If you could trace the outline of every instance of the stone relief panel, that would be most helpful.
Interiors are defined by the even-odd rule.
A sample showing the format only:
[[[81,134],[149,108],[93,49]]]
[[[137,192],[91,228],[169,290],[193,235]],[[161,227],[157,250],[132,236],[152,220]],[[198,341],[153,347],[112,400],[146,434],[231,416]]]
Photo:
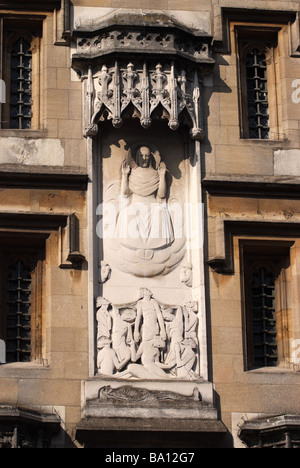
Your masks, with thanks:
[[[123,161],[120,169],[121,175],[121,181],[112,183],[108,187],[104,197],[106,213],[103,222],[103,236],[105,240],[105,246],[114,265],[118,270],[138,277],[151,278],[161,275],[166,275],[176,268],[183,258],[185,253],[184,212],[180,194],[170,200],[170,180],[172,176],[168,171],[159,151],[151,145],[134,144],[127,153],[127,159]]]
[[[169,391],[155,391],[142,388],[135,388],[130,386],[126,386],[115,389],[108,385],[99,389],[99,393],[98,398],[99,402],[114,405],[126,404],[127,405],[136,405],[140,404],[152,407],[154,406],[171,405],[177,404],[181,406],[184,405],[190,407],[199,402],[202,401],[202,397],[197,386],[193,390],[193,394],[188,396]]]
[[[200,378],[199,362],[198,317],[198,304],[194,302],[189,302],[183,305],[170,306],[159,303],[153,296],[152,292],[146,288],[141,288],[138,301],[130,304],[120,305],[114,305],[104,298],[98,298],[96,306],[97,334],[97,362],[98,374],[115,377],[121,379],[169,379],[196,380]]]

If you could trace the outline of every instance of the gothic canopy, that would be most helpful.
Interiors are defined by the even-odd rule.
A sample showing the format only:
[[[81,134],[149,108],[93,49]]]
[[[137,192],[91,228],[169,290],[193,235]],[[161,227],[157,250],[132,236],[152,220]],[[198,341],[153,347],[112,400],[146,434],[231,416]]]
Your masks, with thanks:
[[[124,119],[130,117],[139,118],[142,127],[149,128],[153,119],[167,119],[171,129],[176,130],[183,124],[189,127],[192,139],[202,140],[204,135],[202,121],[201,90],[203,74],[210,70],[214,63],[211,54],[211,37],[207,32],[187,26],[170,16],[161,12],[151,11],[146,14],[137,10],[116,10],[99,20],[82,20],[78,18],[75,25],[74,38],[76,48],[72,60],[72,66],[86,82],[86,115],[85,136],[92,136],[97,133],[99,120],[111,120],[113,126],[120,127]]]

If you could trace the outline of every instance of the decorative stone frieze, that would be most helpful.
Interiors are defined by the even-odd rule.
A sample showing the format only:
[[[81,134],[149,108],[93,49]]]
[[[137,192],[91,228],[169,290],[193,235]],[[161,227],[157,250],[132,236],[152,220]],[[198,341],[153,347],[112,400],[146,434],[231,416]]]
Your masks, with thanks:
[[[187,34],[183,34],[179,37],[175,32],[150,32],[113,30],[109,32],[103,32],[92,37],[87,36],[83,37],[78,37],[76,43],[76,53],[73,58],[75,62],[79,59],[92,59],[106,56],[112,53],[124,53],[128,54],[128,52],[140,54],[142,50],[145,54],[150,54],[157,53],[169,56],[177,56],[198,63],[210,64],[214,62],[211,56],[210,37],[198,38],[193,37]]]
[[[201,93],[202,89],[202,78],[199,70],[176,66],[174,61],[163,65],[159,61],[145,62],[139,61],[133,62],[116,61],[113,65],[102,64],[101,70],[89,68],[86,86],[86,123],[84,131],[85,136],[92,136],[98,133],[98,121],[111,120],[113,126],[119,128],[125,118],[134,117],[139,119],[142,127],[146,129],[150,127],[153,119],[167,119],[171,130],[177,130],[182,123],[190,128],[190,134],[193,139],[202,140],[204,136],[202,117]]]

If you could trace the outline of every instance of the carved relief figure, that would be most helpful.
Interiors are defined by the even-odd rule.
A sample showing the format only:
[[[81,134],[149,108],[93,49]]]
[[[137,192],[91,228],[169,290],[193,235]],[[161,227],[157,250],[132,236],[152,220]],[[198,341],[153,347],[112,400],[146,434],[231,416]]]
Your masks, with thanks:
[[[97,300],[96,304],[97,312],[97,325],[98,323],[97,340],[98,340],[102,337],[110,338],[111,334],[112,325],[112,321],[111,316],[109,310],[110,306],[110,302],[104,298],[100,297]]]
[[[162,160],[160,153],[156,148],[136,143],[128,151],[127,157],[121,165],[121,181],[111,184],[107,189],[104,197],[106,208],[106,217],[99,226],[111,226],[104,235],[105,242],[104,249],[109,263],[124,272],[139,277],[149,278],[170,273],[182,260],[185,254],[184,208],[181,197],[179,202],[177,198],[169,195],[171,175],[168,175],[166,164]],[[114,213],[113,222],[110,213]]]
[[[100,282],[103,283],[107,282],[110,279],[111,275],[111,269],[109,264],[104,261],[101,261],[100,268]]]
[[[178,307],[177,310],[170,308],[165,308],[163,311],[163,316],[167,324],[167,330],[169,350],[165,362],[173,367],[176,362],[176,347],[183,339],[184,324],[183,319],[183,312],[181,307]]]
[[[137,317],[135,323],[134,339],[137,344],[140,340],[140,327],[142,319],[143,321],[142,342],[154,340],[155,337],[159,335],[163,341],[166,341],[166,337],[165,326],[161,311],[159,305],[153,298],[152,292],[145,288],[141,290],[141,298],[138,303],[137,310]]]
[[[130,165],[127,160],[123,162],[122,169],[121,195],[127,199],[129,203],[120,213],[118,223],[118,228],[117,232],[123,245],[142,250],[138,253],[144,258],[147,255],[146,250],[150,250],[162,248],[171,244],[174,240],[174,236],[171,218],[165,201],[167,192],[166,175],[166,166],[160,159],[155,160],[149,147],[140,147],[137,152],[136,161],[132,160]]]
[[[141,364],[130,364],[127,371],[124,371],[124,373],[118,375],[127,378],[134,377],[142,379],[165,379],[170,378],[163,369],[169,369],[169,366],[165,365],[160,362],[160,349],[163,349],[165,345],[164,341],[159,337],[155,337],[153,342],[143,341],[139,347],[138,351],[136,353],[133,345],[132,360],[133,362],[137,362],[141,358]]]
[[[98,344],[97,346],[99,351],[97,358],[97,364],[98,372],[107,375],[113,375],[117,369],[118,371],[120,367],[120,362],[119,362],[115,351],[111,347],[111,340],[103,336],[98,340]]]
[[[181,344],[176,346],[176,359],[177,375],[179,378],[192,380],[196,377],[196,373],[193,370],[194,365],[196,360],[196,356],[195,352],[197,349],[197,345],[195,341],[190,338],[186,338],[188,339],[183,340]]]
[[[112,313],[113,322],[112,335],[112,341],[113,347],[116,351],[118,357],[120,361],[124,361],[129,362],[131,358],[131,351],[130,346],[133,340],[132,326],[133,326],[136,316],[136,312],[132,309],[127,308],[119,310],[118,308],[114,307]]]
[[[198,319],[197,315],[198,309],[198,304],[194,302],[189,302],[185,304],[184,314],[185,322],[184,320],[185,326],[185,335],[187,338],[191,338],[197,342],[197,335],[196,331],[198,324]]]
[[[192,302],[188,303],[183,307],[179,306],[164,306],[154,299],[152,292],[143,287],[140,292],[140,297],[138,301],[129,305],[119,306],[110,306],[105,299],[99,298],[97,302],[98,310],[97,315],[98,327],[97,340],[98,354],[97,365],[99,373],[114,376],[120,379],[162,379],[177,378],[187,380],[196,380],[200,376],[198,371],[199,357],[199,345],[197,336],[198,320],[196,303]]]
[[[129,386],[125,386],[115,389],[110,386],[105,386],[100,388],[98,397],[99,401],[104,402],[107,404],[116,404],[125,402],[129,405],[132,404],[136,405],[137,401],[145,405],[154,405],[156,404],[177,402],[178,405],[191,405],[191,403],[198,404],[202,401],[202,397],[197,387],[195,387],[192,394],[188,396],[187,395],[183,395],[169,391],[161,391],[155,390],[155,391],[142,388],[136,388]]]
[[[192,265],[190,264],[187,265],[182,267],[180,273],[180,281],[188,287],[192,287],[193,283],[193,278]]]

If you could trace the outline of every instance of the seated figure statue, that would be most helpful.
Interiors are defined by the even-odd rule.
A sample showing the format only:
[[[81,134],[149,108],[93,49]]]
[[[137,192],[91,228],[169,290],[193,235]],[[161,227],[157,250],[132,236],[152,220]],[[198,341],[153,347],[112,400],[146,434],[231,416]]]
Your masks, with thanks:
[[[120,211],[117,226],[117,237],[121,238],[121,243],[125,246],[131,248],[138,249],[142,257],[149,255],[151,250],[164,248],[170,245],[174,242],[174,235],[172,223],[166,200],[167,193],[166,172],[166,164],[160,161],[156,161],[149,148],[145,146],[140,148],[137,152],[136,158],[136,162],[132,160],[130,165],[128,161],[123,161],[122,171],[121,194],[124,200],[124,208]]]

